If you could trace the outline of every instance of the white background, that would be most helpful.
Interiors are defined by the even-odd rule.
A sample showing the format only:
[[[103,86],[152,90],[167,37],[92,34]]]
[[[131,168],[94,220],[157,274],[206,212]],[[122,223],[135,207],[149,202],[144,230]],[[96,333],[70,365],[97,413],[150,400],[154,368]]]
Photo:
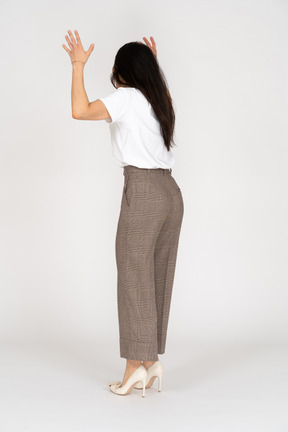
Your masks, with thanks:
[[[95,47],[84,69],[85,88],[90,101],[115,91],[109,80],[116,51],[125,43],[152,35],[156,40],[159,62],[165,74],[175,104],[176,120],[174,153],[177,157],[172,173],[182,189],[185,208],[179,248],[169,326],[170,340],[179,335],[200,339],[288,341],[287,282],[287,217],[288,65],[287,22],[288,2],[254,1],[237,2],[225,1],[145,3],[114,2],[112,8],[103,7],[102,2],[62,2],[46,4],[38,2],[3,3],[5,18],[1,25],[2,40],[1,55],[1,211],[0,215],[1,257],[1,339],[75,338],[83,340],[111,337],[117,325],[116,294],[116,266],[114,244],[122,191],[123,175],[111,153],[109,127],[105,121],[76,121],[71,114],[71,60],[62,46],[67,29],[78,29],[85,50],[94,42]]]
[[[68,30],[78,29],[85,50],[94,42],[95,47],[84,69],[84,82],[89,101],[95,100],[113,92],[110,75],[117,50],[125,43],[153,36],[157,45],[159,63],[165,74],[174,103],[176,121],[173,175],[181,188],[184,201],[184,215],[179,245],[166,348],[167,357],[179,346],[179,357],[187,355],[187,349],[197,343],[288,344],[287,288],[288,236],[287,162],[288,66],[288,2],[283,0],[137,1],[26,1],[1,2],[0,204],[0,340],[4,343],[61,342],[87,342],[96,347],[105,342],[113,363],[119,359],[115,246],[115,239],[124,176],[111,152],[109,126],[105,121],[82,121],[73,119],[71,113],[71,86],[72,70],[69,56],[62,46]],[[107,352],[101,348],[96,357],[106,356]]]

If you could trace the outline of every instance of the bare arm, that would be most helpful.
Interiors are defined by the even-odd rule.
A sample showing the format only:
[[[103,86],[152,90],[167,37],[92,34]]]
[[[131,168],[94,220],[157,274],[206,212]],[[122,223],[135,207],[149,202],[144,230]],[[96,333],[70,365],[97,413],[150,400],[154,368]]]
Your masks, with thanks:
[[[77,118],[81,112],[85,111],[89,105],[89,101],[85,90],[84,83],[84,64],[81,62],[76,62],[72,64],[72,80],[71,93],[72,115],[73,118]]]
[[[72,84],[71,93],[72,113],[72,117],[76,119],[87,120],[102,120],[110,118],[110,115],[102,101],[98,99],[90,104],[84,86],[84,67],[94,47],[92,43],[87,51],[84,50],[77,30],[75,30],[76,40],[70,30],[68,30],[70,38],[66,35],[65,37],[70,48],[70,50],[62,43],[63,48],[67,51],[70,57],[72,66]]]
[[[71,92],[72,112],[72,116],[74,119],[85,120],[104,120],[110,118],[110,115],[105,106],[103,102],[98,99],[90,103],[87,96],[84,85],[84,64],[80,62],[76,62],[72,64],[73,73],[72,74],[72,88]]]

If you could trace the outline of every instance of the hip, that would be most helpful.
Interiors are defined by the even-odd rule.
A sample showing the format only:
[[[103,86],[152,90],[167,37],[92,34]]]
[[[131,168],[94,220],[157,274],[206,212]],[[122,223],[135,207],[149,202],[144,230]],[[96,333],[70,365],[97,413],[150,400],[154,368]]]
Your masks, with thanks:
[[[153,169],[140,168],[130,165],[127,166],[123,167],[124,182],[123,189],[123,197],[128,205],[130,206],[134,203],[142,203],[143,205],[146,203],[148,207],[158,205],[161,203],[167,206],[175,205],[179,205],[179,200],[183,206],[182,190],[172,175],[172,169],[157,168]]]

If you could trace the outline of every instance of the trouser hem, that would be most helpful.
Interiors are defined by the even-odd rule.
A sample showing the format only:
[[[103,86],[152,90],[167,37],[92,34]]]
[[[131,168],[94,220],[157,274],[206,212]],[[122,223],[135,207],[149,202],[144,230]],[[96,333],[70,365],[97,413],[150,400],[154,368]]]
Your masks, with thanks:
[[[158,356],[157,351],[157,342],[140,342],[122,338],[120,338],[120,357],[133,360],[146,361],[156,361]]]

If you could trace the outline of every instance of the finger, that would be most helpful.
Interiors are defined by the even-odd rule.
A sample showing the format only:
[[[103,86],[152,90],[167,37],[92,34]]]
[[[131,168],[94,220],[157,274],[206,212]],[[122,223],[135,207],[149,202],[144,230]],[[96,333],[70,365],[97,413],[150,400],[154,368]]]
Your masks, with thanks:
[[[68,36],[66,34],[65,36],[66,40],[71,50],[73,49],[73,46]]]
[[[156,44],[154,38],[151,36],[150,38],[152,42],[152,47],[155,47],[156,49]]]
[[[94,48],[94,44],[91,44],[89,48],[86,53],[88,54],[89,57]]]
[[[83,49],[83,48],[79,34],[77,30],[74,30],[76,37],[77,42],[79,46]]]
[[[70,56],[71,51],[63,44],[62,45],[63,47],[68,53]]]
[[[70,31],[72,30],[68,30],[68,32],[70,36],[72,43],[72,44],[76,45],[76,41],[72,32]]]
[[[149,48],[151,48],[150,43],[146,37],[143,37],[144,40],[146,44]]]

